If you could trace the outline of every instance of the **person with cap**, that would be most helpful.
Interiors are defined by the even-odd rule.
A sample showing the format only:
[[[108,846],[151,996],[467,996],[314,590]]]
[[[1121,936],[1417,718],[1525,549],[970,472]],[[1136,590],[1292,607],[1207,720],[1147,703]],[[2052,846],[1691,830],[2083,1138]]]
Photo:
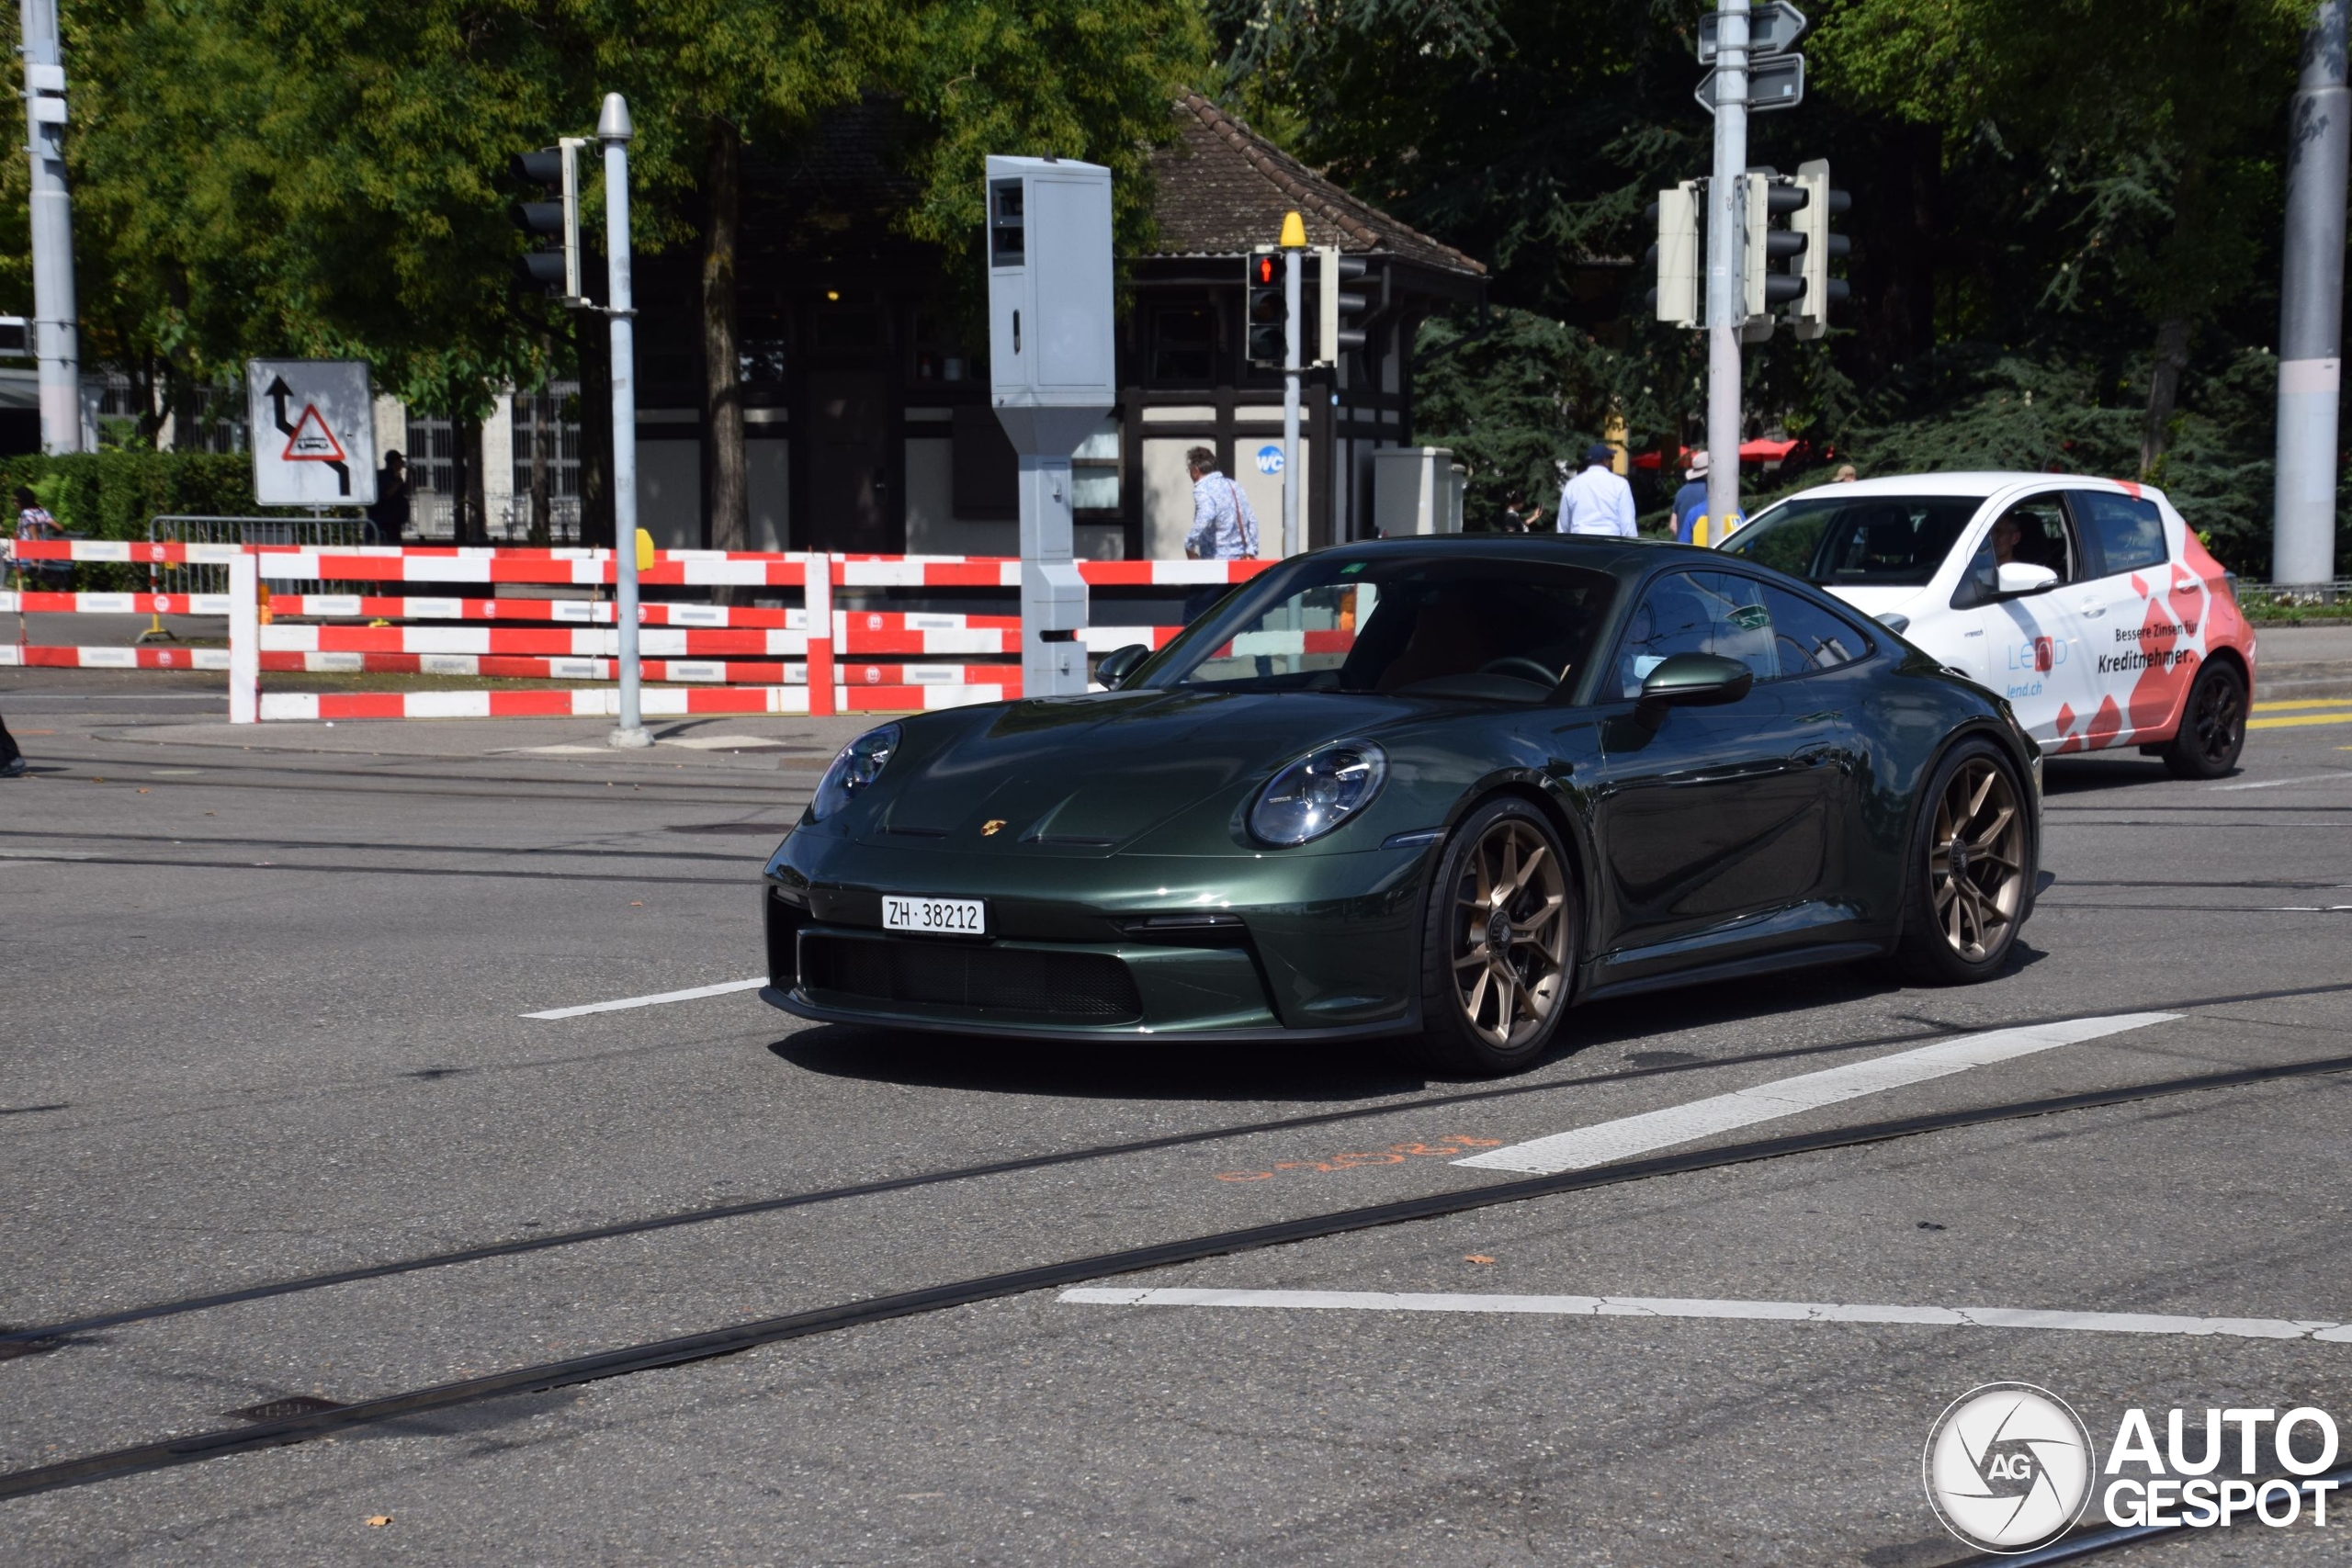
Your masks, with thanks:
[[[1558,532],[1577,535],[1636,536],[1635,508],[1631,487],[1623,478],[1613,471],[1614,449],[1605,443],[1594,443],[1584,454],[1585,468],[1564,484],[1555,525]]]
[[[1708,498],[1709,453],[1701,449],[1690,454],[1690,465],[1686,468],[1686,483],[1677,491],[1672,505],[1675,536],[1678,542],[1688,544],[1693,539],[1693,522],[1706,513]]]

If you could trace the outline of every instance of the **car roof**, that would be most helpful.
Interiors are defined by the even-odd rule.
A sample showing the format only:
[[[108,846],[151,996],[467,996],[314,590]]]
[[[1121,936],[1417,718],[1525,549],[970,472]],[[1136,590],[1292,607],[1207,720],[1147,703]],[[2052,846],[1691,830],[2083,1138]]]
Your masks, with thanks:
[[[1456,558],[1464,553],[1502,558],[1542,559],[1620,575],[1636,571],[1657,560],[1658,553],[1690,549],[1667,541],[1611,536],[1582,536],[1544,533],[1520,535],[1496,533],[1415,535],[1353,541],[1327,547],[1334,551],[1375,556],[1424,554]],[[1713,554],[1690,548],[1691,554]]]
[[[2030,486],[2131,490],[2124,482],[2099,476],[2023,470],[1963,470],[1887,476],[1815,486],[1781,499],[1808,499],[1822,495],[1860,498],[1877,495],[1940,496],[1983,500],[2009,489]],[[2154,493],[2148,486],[2138,489]]]

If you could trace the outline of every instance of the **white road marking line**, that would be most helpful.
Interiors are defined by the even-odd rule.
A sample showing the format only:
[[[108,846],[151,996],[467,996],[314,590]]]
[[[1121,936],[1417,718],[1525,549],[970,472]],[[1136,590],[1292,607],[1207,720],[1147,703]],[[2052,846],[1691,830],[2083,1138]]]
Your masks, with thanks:
[[[2309,775],[2285,779],[2270,780],[2208,786],[2210,792],[2224,792],[2264,789],[2317,783],[2336,783],[2352,781],[2352,772],[2340,771],[2324,775]]]
[[[2195,1316],[1997,1307],[1955,1307],[1612,1296],[1094,1287],[1065,1290],[1058,1302],[1104,1305],[1238,1307],[1603,1317],[1607,1316],[1952,1326],[2317,1341],[2352,1344],[2352,1324],[2318,1320]]]
[[[769,984],[765,977],[752,978],[680,990],[527,1013],[519,1016],[535,1020],[559,1020],[589,1014],[655,1006],[753,989]]]
[[[703,750],[716,750],[753,747],[768,747],[782,743],[778,738],[741,734],[723,734],[711,736],[694,735],[659,738],[658,744]]]
[[[2064,1045],[2178,1019],[2181,1014],[2148,1012],[2084,1019],[1994,1031],[1789,1078],[1521,1143],[1452,1162],[1457,1166],[1543,1174],[1586,1168],[1740,1128]]]

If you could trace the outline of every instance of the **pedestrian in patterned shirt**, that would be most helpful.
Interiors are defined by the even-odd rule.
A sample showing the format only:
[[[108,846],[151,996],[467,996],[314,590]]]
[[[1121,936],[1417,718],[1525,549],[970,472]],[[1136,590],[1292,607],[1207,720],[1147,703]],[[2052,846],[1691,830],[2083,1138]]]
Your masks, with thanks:
[[[1256,558],[1260,550],[1259,523],[1245,495],[1232,479],[1219,472],[1216,453],[1208,447],[1195,447],[1187,452],[1187,464],[1193,489],[1194,524],[1184,540],[1187,558],[1219,560]],[[1187,597],[1184,620],[1189,624],[1222,598],[1229,585],[1213,582]]]

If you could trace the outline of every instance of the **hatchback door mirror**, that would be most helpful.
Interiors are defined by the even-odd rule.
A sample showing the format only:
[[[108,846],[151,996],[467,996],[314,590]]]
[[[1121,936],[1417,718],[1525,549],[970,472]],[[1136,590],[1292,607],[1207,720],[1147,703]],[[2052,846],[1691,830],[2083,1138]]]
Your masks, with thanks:
[[[1639,700],[1640,712],[1662,719],[1665,708],[1679,705],[1717,705],[1737,702],[1747,694],[1755,680],[1750,667],[1739,660],[1712,654],[1684,653],[1668,657],[1644,679]]]
[[[1107,689],[1115,690],[1148,658],[1151,650],[1144,645],[1133,644],[1119,648],[1102,657],[1096,663],[1095,679]]]
[[[1997,570],[1996,593],[2002,599],[2028,596],[2051,592],[2060,585],[2057,571],[2046,566],[2024,562],[2012,561],[2000,564]]]

